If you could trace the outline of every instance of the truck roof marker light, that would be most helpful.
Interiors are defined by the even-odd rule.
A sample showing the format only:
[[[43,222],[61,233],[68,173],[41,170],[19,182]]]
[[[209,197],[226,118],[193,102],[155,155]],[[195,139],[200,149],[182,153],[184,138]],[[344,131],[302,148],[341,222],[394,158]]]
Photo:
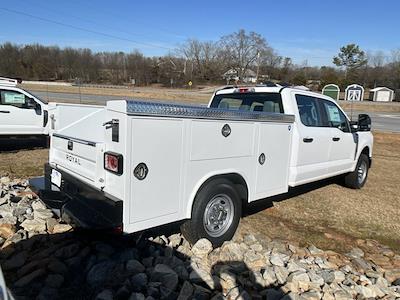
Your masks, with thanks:
[[[242,87],[240,88],[236,88],[234,91],[234,93],[246,93],[255,92],[255,89],[253,88]]]

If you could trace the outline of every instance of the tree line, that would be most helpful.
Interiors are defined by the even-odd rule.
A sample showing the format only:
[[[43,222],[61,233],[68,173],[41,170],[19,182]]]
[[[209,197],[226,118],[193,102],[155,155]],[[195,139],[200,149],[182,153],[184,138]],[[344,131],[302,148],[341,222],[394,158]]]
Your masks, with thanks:
[[[26,80],[53,80],[88,83],[99,83],[147,85],[157,83],[169,86],[185,86],[190,80],[195,84],[215,84],[238,83],[252,80],[260,83],[268,81],[278,81],[301,85],[315,83],[318,88],[329,83],[336,83],[343,87],[351,83],[359,83],[366,87],[385,86],[396,89],[400,87],[400,50],[394,50],[389,57],[382,52],[366,53],[355,44],[345,45],[331,61],[338,67],[311,67],[305,62],[299,65],[293,64],[292,58],[280,56],[268,43],[264,37],[257,33],[240,30],[224,36],[217,41],[200,41],[196,39],[190,39],[166,55],[158,57],[147,57],[137,50],[128,53],[120,52],[94,52],[90,49],[52,46],[46,46],[38,44],[18,45],[7,42],[0,45],[0,76],[17,77]]]

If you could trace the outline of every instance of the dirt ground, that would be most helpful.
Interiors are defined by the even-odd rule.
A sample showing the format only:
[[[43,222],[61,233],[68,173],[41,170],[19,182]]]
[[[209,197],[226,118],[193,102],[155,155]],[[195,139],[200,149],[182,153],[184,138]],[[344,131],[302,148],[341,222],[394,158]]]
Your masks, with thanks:
[[[346,251],[356,244],[358,239],[374,239],[389,246],[400,253],[400,187],[398,181],[400,173],[400,134],[379,133],[374,132],[375,141],[372,166],[367,184],[360,190],[351,190],[340,185],[340,181],[335,179],[304,186],[291,190],[288,195],[258,201],[247,209],[247,216],[243,218],[240,227],[240,232],[249,232],[268,235],[268,237],[289,240],[301,245],[308,244],[313,244],[321,248],[339,251]],[[8,175],[12,177],[25,178],[42,175],[43,171],[43,164],[48,160],[48,150],[40,147],[38,142],[17,144],[13,143],[6,145],[1,142],[0,157],[0,176]]]

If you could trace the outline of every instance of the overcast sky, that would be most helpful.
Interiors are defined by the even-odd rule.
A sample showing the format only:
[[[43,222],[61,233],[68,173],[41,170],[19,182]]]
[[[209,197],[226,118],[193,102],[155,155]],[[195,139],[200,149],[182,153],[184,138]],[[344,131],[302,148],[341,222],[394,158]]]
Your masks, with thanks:
[[[262,34],[273,48],[282,56],[290,56],[297,65],[307,61],[308,65],[332,65],[332,58],[338,51],[340,47],[349,43],[357,43],[364,51],[382,51],[389,57],[391,50],[400,48],[400,1],[391,0],[387,1],[321,1],[217,1],[131,1],[27,0],[3,1],[0,5],[0,42],[8,41],[19,44],[34,43],[53,45],[90,48],[95,51],[121,51],[128,52],[137,49],[149,56],[167,54],[190,37],[205,41],[218,39],[241,28]]]

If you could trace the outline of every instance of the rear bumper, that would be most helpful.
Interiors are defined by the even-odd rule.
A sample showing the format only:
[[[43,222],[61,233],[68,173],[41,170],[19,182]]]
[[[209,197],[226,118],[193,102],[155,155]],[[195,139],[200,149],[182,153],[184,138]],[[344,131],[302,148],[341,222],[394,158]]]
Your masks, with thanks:
[[[91,187],[65,172],[58,170],[62,176],[62,183],[60,188],[52,184],[50,175],[53,169],[49,164],[45,164],[45,176],[28,180],[30,185],[44,203],[49,207],[60,217],[64,220],[78,227],[93,229],[109,229],[122,226],[122,214],[123,208],[122,201],[115,201],[108,198],[102,192]]]

